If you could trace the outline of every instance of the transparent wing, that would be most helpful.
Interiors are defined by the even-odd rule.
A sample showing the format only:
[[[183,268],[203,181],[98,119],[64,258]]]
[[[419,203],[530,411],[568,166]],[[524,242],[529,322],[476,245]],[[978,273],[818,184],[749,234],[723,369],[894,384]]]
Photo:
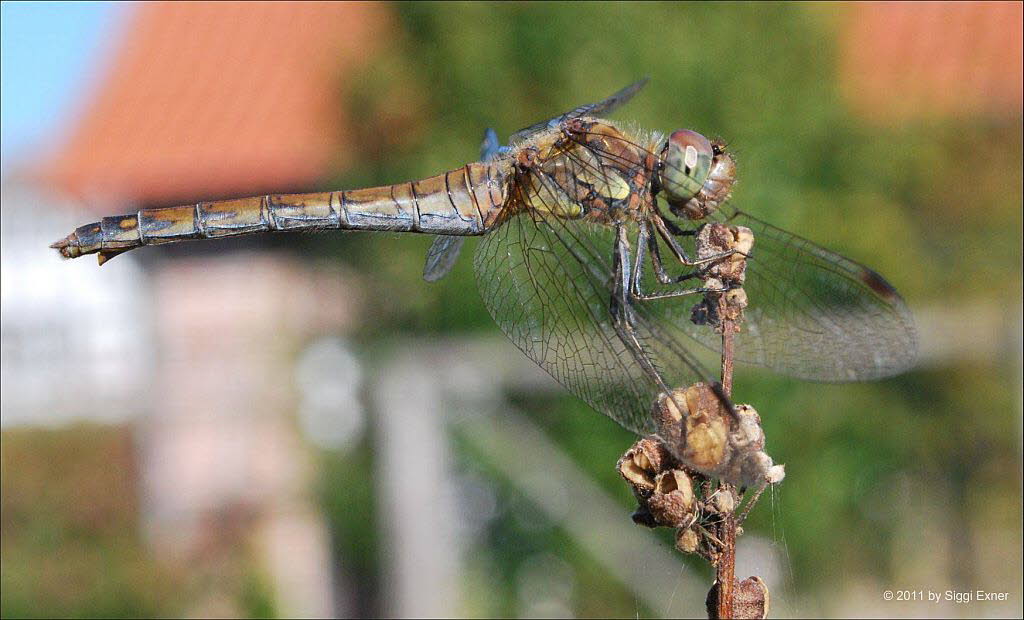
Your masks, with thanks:
[[[567,112],[517,131],[510,136],[509,143],[513,144],[519,142],[533,133],[558,126],[567,120],[584,116],[602,116],[610,113],[626,103],[640,90],[645,86],[650,78],[644,78],[626,87],[600,102],[582,105]]]
[[[439,280],[450,272],[459,256],[460,252],[465,240],[464,236],[455,236],[437,235],[428,251],[423,273],[424,280],[431,282]]]
[[[709,218],[752,229],[755,240],[744,286],[749,301],[741,331],[735,338],[736,359],[806,380],[837,382],[879,379],[901,373],[915,364],[918,343],[911,313],[897,291],[878,273],[856,262],[752,216],[727,204]],[[648,320],[673,333],[682,332],[715,351],[720,351],[720,338],[704,326],[693,324],[689,316],[693,304],[685,298],[676,298],[667,303],[647,304]],[[613,153],[601,152],[594,156],[613,157]]]
[[[897,374],[910,368],[916,360],[917,342],[912,316],[904,301],[894,288],[876,272],[858,263],[734,208],[728,207],[719,213],[719,218],[729,224],[750,227],[755,237],[753,256],[748,262],[746,289],[751,304],[746,311],[746,328],[736,339],[742,359],[803,379],[826,381],[849,381],[877,379]]]
[[[835,382],[869,380],[892,376],[910,368],[916,359],[917,341],[911,313],[897,291],[873,270],[727,205],[712,217],[730,225],[746,226],[752,230],[755,239],[752,253],[747,262],[745,289],[749,301],[740,333],[735,336],[736,359],[802,379]],[[720,351],[720,339],[689,320],[690,303],[671,308],[659,307],[661,319],[681,329],[709,348]]]

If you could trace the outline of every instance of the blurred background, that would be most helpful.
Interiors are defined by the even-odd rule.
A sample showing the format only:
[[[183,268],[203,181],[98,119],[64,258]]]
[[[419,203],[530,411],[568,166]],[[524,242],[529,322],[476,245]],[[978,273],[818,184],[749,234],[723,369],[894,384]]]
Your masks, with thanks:
[[[651,75],[649,87],[616,116],[662,131],[683,127],[726,138],[740,161],[735,201],[746,210],[878,268],[906,296],[922,332],[920,367],[890,381],[839,386],[801,383],[744,366],[736,374],[736,397],[761,412],[772,456],[787,465],[787,479],[762,498],[740,538],[738,576],[761,575],[771,588],[772,616],[1020,616],[1022,565],[1021,362],[1022,4],[889,5],[655,4],[2,4],[2,375],[0,616],[55,616],[703,616],[710,568],[674,552],[670,532],[650,532],[631,523],[632,497],[613,467],[634,437],[562,390],[500,335],[477,295],[468,255],[438,284],[420,279],[429,238],[376,234],[281,235],[143,249],[98,268],[92,259],[62,263],[47,244],[98,216],[238,195],[362,187],[428,176],[475,159],[485,126],[501,136]],[[885,602],[884,590],[1007,592],[1003,602]]]

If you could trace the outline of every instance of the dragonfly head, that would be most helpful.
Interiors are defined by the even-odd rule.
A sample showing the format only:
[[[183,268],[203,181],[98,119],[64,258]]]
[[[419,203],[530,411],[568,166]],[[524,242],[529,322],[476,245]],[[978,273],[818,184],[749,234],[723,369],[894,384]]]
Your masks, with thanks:
[[[658,174],[659,187],[664,194],[673,213],[691,219],[702,219],[714,210],[728,198],[735,180],[735,162],[731,154],[726,152],[724,143],[710,141],[699,133],[689,130],[679,130],[670,135],[663,149]]]

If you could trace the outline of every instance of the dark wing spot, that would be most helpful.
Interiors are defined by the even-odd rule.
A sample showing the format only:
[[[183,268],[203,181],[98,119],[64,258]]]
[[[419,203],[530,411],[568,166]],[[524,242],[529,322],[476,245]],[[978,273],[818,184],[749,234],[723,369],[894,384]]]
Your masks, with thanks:
[[[887,282],[882,276],[870,269],[863,268],[859,276],[862,282],[864,283],[880,296],[888,300],[893,300],[899,297],[894,287]]]

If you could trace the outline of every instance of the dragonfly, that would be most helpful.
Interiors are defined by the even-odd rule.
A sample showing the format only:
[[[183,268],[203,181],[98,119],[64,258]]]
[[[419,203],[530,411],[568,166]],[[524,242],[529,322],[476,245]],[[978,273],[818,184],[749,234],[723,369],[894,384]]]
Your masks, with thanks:
[[[492,318],[513,343],[568,390],[627,429],[639,434],[656,433],[651,404],[671,389],[700,382],[716,383],[695,352],[703,348],[720,352],[721,337],[692,319],[693,301],[708,291],[700,277],[719,256],[698,257],[693,242],[699,228],[710,222],[750,228],[756,241],[747,259],[745,291],[749,300],[741,330],[734,337],[735,359],[806,380],[836,382],[881,379],[907,370],[916,358],[916,336],[910,312],[897,291],[875,271],[738,209],[730,199],[736,176],[736,161],[725,143],[684,128],[667,135],[634,128],[604,118],[631,99],[648,81],[643,79],[596,103],[583,105],[512,134],[504,147],[493,130],[486,130],[480,160],[428,178],[372,188],[299,194],[276,194],[142,210],[84,225],[51,246],[67,259],[97,253],[99,265],[133,248],[189,240],[302,230],[356,230],[437,234],[428,253],[423,277],[430,282],[443,277],[456,262],[466,236],[482,236],[475,250],[474,267],[478,289]]]

